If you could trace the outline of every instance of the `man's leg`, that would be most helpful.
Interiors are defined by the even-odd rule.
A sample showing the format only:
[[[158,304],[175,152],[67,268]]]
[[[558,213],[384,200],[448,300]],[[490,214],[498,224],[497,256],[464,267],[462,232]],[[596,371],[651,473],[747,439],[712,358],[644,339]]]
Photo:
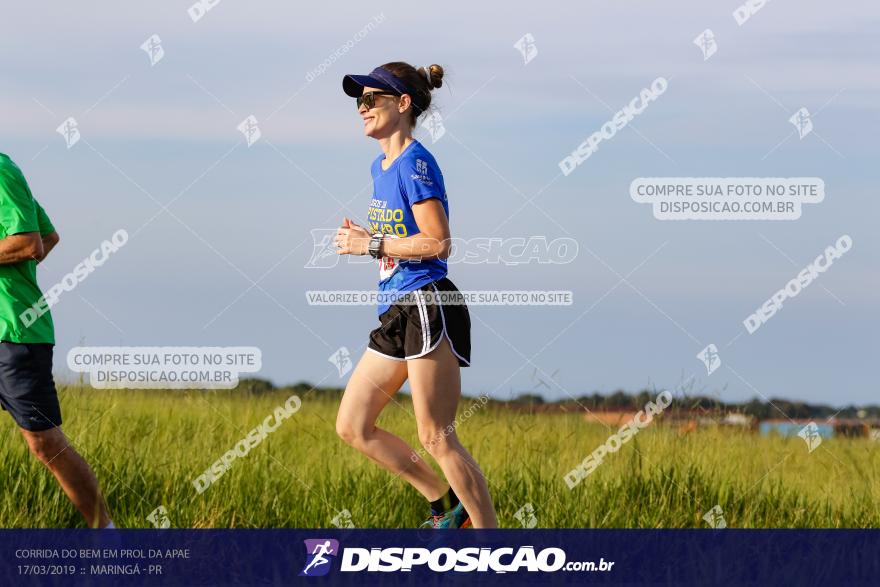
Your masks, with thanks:
[[[87,463],[70,444],[60,428],[56,427],[41,431],[30,431],[22,428],[21,431],[32,453],[51,471],[70,500],[83,516],[89,527],[105,528],[111,521],[105,501],[100,491],[96,477]]]

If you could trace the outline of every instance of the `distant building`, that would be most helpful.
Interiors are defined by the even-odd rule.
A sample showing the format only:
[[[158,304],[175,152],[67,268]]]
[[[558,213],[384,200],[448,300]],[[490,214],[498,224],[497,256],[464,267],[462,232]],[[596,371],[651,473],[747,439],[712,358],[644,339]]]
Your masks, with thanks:
[[[752,416],[736,412],[729,412],[723,417],[722,424],[732,426],[752,427],[755,418]]]

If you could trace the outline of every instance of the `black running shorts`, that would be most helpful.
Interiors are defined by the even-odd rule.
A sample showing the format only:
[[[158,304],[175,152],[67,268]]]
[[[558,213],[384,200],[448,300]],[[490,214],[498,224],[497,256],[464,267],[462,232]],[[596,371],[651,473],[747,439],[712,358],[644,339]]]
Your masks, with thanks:
[[[463,296],[449,279],[442,278],[404,295],[379,317],[380,326],[370,333],[369,350],[390,359],[399,360],[415,359],[426,355],[435,349],[445,336],[461,367],[470,366],[470,316]]]
[[[53,344],[44,343],[15,343],[3,341],[0,345],[0,406],[12,416],[20,428],[31,431],[43,431],[61,425],[61,413],[52,372]]]

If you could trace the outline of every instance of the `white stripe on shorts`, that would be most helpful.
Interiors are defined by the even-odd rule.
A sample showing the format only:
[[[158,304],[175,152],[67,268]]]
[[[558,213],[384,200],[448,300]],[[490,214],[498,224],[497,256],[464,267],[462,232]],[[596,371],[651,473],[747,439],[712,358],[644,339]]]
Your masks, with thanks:
[[[422,353],[427,353],[430,343],[430,323],[429,323],[427,310],[424,299],[424,292],[420,289],[416,290],[417,296],[417,301],[422,327],[422,332],[423,342]]]

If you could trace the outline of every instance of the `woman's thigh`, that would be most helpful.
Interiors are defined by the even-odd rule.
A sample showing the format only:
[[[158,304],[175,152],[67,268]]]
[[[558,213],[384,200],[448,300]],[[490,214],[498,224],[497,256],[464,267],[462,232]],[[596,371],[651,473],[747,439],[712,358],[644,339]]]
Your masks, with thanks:
[[[414,411],[417,419],[421,440],[425,440],[427,436],[432,436],[455,421],[457,407],[461,393],[460,367],[457,359],[453,354],[448,342],[445,337],[434,351],[423,357],[407,361]]]
[[[382,409],[386,406],[407,379],[407,361],[399,361],[386,358],[367,350],[359,361],[350,378],[341,402],[337,419],[337,428],[341,427],[355,433],[371,430]]]

